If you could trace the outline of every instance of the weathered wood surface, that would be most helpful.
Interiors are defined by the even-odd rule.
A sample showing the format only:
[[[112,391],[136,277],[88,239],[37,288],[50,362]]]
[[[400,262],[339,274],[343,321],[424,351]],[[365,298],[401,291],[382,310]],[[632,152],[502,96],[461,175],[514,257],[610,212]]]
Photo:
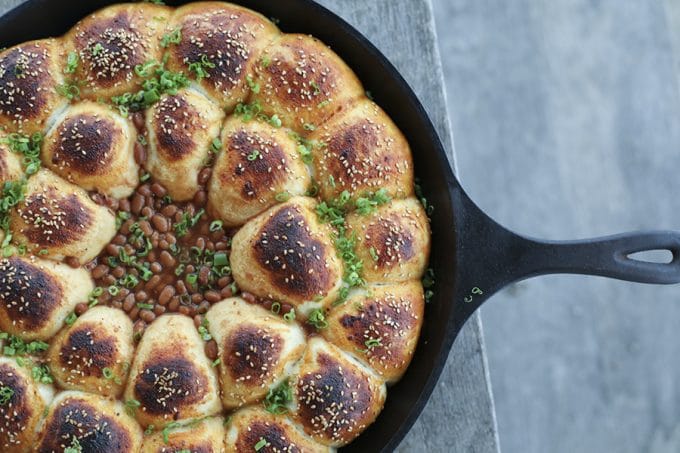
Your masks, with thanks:
[[[456,341],[439,383],[422,415],[399,448],[399,452],[476,452],[485,453],[498,451],[497,433],[480,318],[476,314],[467,324]],[[320,0],[319,2],[339,15],[358,29],[374,43],[396,66],[412,87],[425,106],[447,150],[450,161],[454,166],[454,150],[446,106],[440,58],[436,42],[431,0]],[[0,0],[0,14],[23,2],[23,0]],[[395,399],[399,395],[389,395]]]

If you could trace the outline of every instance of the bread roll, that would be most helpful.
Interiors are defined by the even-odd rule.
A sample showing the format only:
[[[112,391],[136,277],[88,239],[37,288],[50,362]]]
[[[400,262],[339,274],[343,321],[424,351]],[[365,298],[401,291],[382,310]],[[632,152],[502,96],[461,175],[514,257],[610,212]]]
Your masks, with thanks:
[[[25,340],[46,340],[52,337],[63,325],[66,318],[74,309],[78,303],[86,302],[89,294],[94,287],[90,274],[84,269],[74,269],[64,264],[30,257],[11,257],[0,259],[0,327],[3,331],[20,337]]]
[[[395,200],[376,209],[373,213],[362,215],[356,212],[347,216],[348,233],[356,236],[356,245],[355,250],[357,257],[363,261],[363,278],[369,282],[402,282],[419,278],[423,275],[429,259],[430,245],[430,235],[428,218],[420,202],[415,197],[402,200]]]
[[[352,199],[383,189],[391,198],[402,198],[412,195],[414,184],[412,156],[408,143],[400,131],[387,115],[374,103],[366,99],[361,99],[312,132],[308,138],[317,145],[313,150],[314,166],[321,196],[325,201],[337,198],[344,190],[348,191]]]
[[[310,436],[322,444],[335,447],[343,446],[357,437],[366,427],[372,423],[382,409],[386,395],[385,385],[372,371],[338,348],[318,337],[310,339],[293,387],[295,411],[294,418]]]
[[[253,451],[272,452],[326,453],[331,453],[333,449],[317,443],[294,425],[286,416],[272,414],[257,406],[253,406],[236,411],[230,418],[227,430],[226,441],[226,453],[237,453]]]
[[[36,451],[42,453],[61,452],[70,447],[76,451],[104,453],[128,453],[138,452],[140,448],[143,434],[141,428],[131,416],[126,413],[125,408],[121,402],[111,400],[97,395],[74,391],[66,391],[57,395],[50,407],[41,429]]]
[[[333,308],[327,318],[328,328],[320,331],[326,339],[370,366],[378,374],[389,383],[399,380],[407,368],[415,350],[423,320],[424,304],[423,290],[420,280],[389,285],[370,285],[363,291],[358,291],[353,294],[341,305]]]
[[[45,403],[40,395],[38,386],[29,373],[27,368],[19,366],[15,359],[0,356],[0,450],[4,452],[12,452],[21,453],[33,451],[38,423],[43,415]]]
[[[62,58],[65,65],[70,52],[75,52],[78,56],[78,66],[72,77],[81,82],[80,93],[82,97],[94,100],[101,98],[105,99],[128,92],[136,92],[142,79],[135,73],[135,66],[153,61],[160,62],[162,57],[162,50],[158,44],[171,11],[168,7],[156,5],[147,2],[113,5],[100,10],[79,21],[64,37],[65,46]]]
[[[85,101],[69,107],[64,114],[46,136],[43,146],[42,157],[43,163],[58,175],[88,191],[94,191],[117,198],[124,198],[130,195],[139,183],[138,168],[134,158],[134,148],[137,136],[137,132],[132,122],[121,117],[108,107],[98,103]]]
[[[48,353],[48,361],[53,376],[58,384],[65,389],[85,391],[111,397],[119,397],[123,390],[134,352],[132,320],[121,310],[102,306],[89,309],[74,322],[72,326],[64,328],[51,343]]]
[[[47,121],[51,114],[67,103],[66,99],[57,93],[57,87],[63,83],[61,67],[59,63],[60,41],[52,39],[25,42],[0,53],[0,127],[8,131],[18,131],[30,135],[36,132],[44,131]]]
[[[337,55],[318,39],[307,35],[295,34],[282,34],[264,50],[263,55],[255,69],[256,74],[255,82],[260,88],[252,93],[252,100],[258,102],[266,115],[278,115],[284,125],[303,135],[326,122],[330,117],[345,108],[347,104],[364,95],[364,90],[353,72]]]
[[[3,142],[4,137],[0,137],[0,188],[6,182],[19,180],[24,174],[21,163],[21,159],[18,154],[12,152],[8,145]]]
[[[199,189],[197,178],[199,171],[204,167],[212,147],[212,143],[219,135],[224,113],[218,106],[196,91],[190,90],[181,90],[175,95],[164,95],[159,102],[146,111],[146,125],[148,133],[149,149],[147,167],[156,180],[165,186],[173,200],[181,201],[190,200]]]
[[[26,198],[10,215],[10,228],[14,236],[15,243],[26,243],[29,250],[36,254],[41,254],[48,258],[58,260],[68,257],[74,257],[82,264],[91,260],[108,244],[115,234],[116,229],[114,216],[108,209],[98,205],[92,201],[84,190],[65,181],[48,170],[43,169],[29,179],[26,190]]]
[[[296,197],[285,203],[275,206],[253,219],[240,229],[233,238],[230,262],[234,278],[240,288],[259,296],[290,303],[305,312],[317,306],[323,306],[335,299],[341,283],[342,266],[331,240],[331,231],[329,225],[320,223],[314,210],[316,205],[312,198]]]
[[[210,333],[218,345],[220,380],[222,388],[222,401],[225,408],[230,409],[260,400],[266,396],[270,388],[275,386],[284,379],[292,364],[300,358],[305,346],[305,334],[297,324],[285,321],[260,306],[250,304],[239,298],[230,298],[213,305],[206,314]]]
[[[310,175],[297,150],[297,144],[284,129],[274,127],[264,122],[258,121],[243,122],[239,117],[232,117],[225,123],[221,140],[223,148],[215,163],[208,193],[209,207],[211,213],[224,221],[225,225],[238,226],[277,203],[281,197],[304,195],[311,184]]]
[[[125,393],[125,400],[136,400],[141,404],[136,411],[136,418],[145,427],[152,424],[157,428],[174,421],[216,414],[221,410],[220,400],[218,394],[218,383],[214,368],[204,352],[204,344],[191,319],[180,314],[169,314],[157,318],[146,330],[138,345]]]
[[[145,437],[140,453],[162,453],[177,452],[224,453],[224,440],[225,436],[224,419],[221,417],[211,417],[204,419],[197,419],[185,422],[174,428],[167,430],[167,443],[162,432],[157,432],[151,435]]]
[[[181,35],[179,43],[168,45],[167,50],[170,56],[168,66],[176,71],[183,71],[198,82],[202,89],[227,111],[231,111],[237,103],[245,101],[249,93],[248,79],[263,47],[267,45],[279,32],[275,25],[257,12],[232,4],[220,2],[197,2],[178,7],[167,27],[168,34],[179,29]],[[197,77],[197,72],[190,70],[192,64],[201,66],[205,77]]]

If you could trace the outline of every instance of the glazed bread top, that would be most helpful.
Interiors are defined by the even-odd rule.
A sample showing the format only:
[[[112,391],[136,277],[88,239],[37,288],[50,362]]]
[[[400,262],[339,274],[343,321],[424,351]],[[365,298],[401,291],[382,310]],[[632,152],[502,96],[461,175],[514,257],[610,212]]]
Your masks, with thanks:
[[[386,386],[400,380],[414,355],[423,320],[427,293],[422,286],[431,247],[428,213],[416,192],[410,145],[386,112],[368,97],[356,75],[334,51],[313,36],[284,32],[260,13],[226,2],[195,2],[176,8],[142,2],[112,5],[85,17],[62,37],[28,42],[0,51],[0,331],[0,449],[15,451],[178,452],[271,451],[329,452],[354,440],[378,417],[386,397]]]

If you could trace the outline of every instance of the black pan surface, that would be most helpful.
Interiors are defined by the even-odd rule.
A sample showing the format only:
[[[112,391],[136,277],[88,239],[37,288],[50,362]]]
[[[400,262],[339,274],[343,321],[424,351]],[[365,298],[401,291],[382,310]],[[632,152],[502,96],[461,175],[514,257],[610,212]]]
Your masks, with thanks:
[[[431,220],[433,246],[430,264],[438,278],[434,296],[427,307],[420,341],[412,363],[401,381],[389,389],[385,407],[378,420],[342,452],[370,452],[394,450],[417,419],[437,382],[455,338],[466,320],[488,297],[509,283],[536,275],[564,272],[599,275],[647,283],[680,283],[680,233],[670,232],[633,233],[594,240],[559,242],[533,240],[513,233],[500,226],[479,210],[464,192],[450,169],[442,144],[424,109],[411,89],[391,63],[360,33],[336,15],[310,0],[231,0],[279,20],[282,31],[312,34],[326,43],[347,62],[383,109],[388,113],[406,136],[413,150],[416,172],[426,197],[435,207]],[[113,0],[29,0],[0,18],[0,46],[9,46],[29,40],[61,35],[87,14],[107,5],[121,2]],[[628,258],[629,253],[658,249],[671,250],[673,261],[665,264],[642,262]],[[168,0],[167,4],[173,6],[189,2]]]

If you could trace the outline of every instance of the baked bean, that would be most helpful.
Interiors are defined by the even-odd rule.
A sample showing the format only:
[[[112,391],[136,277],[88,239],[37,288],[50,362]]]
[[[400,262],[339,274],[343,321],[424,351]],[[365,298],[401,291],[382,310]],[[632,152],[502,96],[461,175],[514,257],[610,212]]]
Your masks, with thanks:
[[[204,297],[208,302],[215,303],[220,301],[221,299],[219,292],[212,290],[210,290],[204,293]]]
[[[68,265],[73,268],[78,268],[80,267],[80,263],[78,259],[75,257],[70,256],[65,258],[64,262]]]
[[[111,242],[114,244],[119,245],[123,245],[125,244],[127,240],[125,235],[121,234],[117,234],[112,240]]]
[[[160,275],[153,275],[149,280],[144,286],[144,287],[147,291],[151,291],[155,289],[161,281],[162,279]]]
[[[166,285],[160,293],[158,297],[158,303],[161,305],[166,305],[175,294],[175,288],[171,285]]]
[[[164,250],[164,251],[161,252],[159,256],[159,260],[162,265],[163,266],[167,268],[174,268],[176,265],[176,259],[168,252]]]
[[[220,292],[221,297],[224,298],[232,297],[232,291],[230,286],[229,286],[222,288]]]
[[[205,353],[208,358],[212,361],[216,360],[218,356],[218,349],[217,344],[215,340],[209,340],[205,345]]]
[[[152,208],[148,206],[144,206],[141,211],[140,213],[141,215],[142,216],[147,218],[153,215],[153,210]]]
[[[136,306],[132,308],[133,309],[129,312],[128,316],[134,321],[138,319],[139,314],[140,310],[139,307]]]
[[[140,131],[144,130],[145,124],[144,114],[141,112],[135,112],[131,114],[131,118],[134,125],[137,129],[139,131]]]
[[[150,266],[150,271],[156,274],[161,272],[163,268],[161,264],[157,262],[153,262]]]
[[[207,167],[200,171],[198,176],[197,181],[199,185],[205,185],[209,180],[211,176],[212,172],[212,168],[208,167]]]
[[[136,293],[135,298],[137,302],[143,302],[147,300],[149,296],[148,295],[144,290],[141,290]]]
[[[133,338],[137,340],[140,339],[143,334],[146,327],[146,323],[142,320],[138,320],[138,321],[134,323],[133,330]]]
[[[161,305],[155,305],[153,312],[158,316],[162,315],[166,311],[166,307]]]
[[[134,148],[134,156],[135,162],[139,165],[143,165],[146,161],[146,150],[143,145],[142,145],[138,142],[136,142]]]
[[[163,216],[159,214],[155,214],[151,219],[153,225],[156,230],[162,233],[166,233],[169,229],[169,225],[167,219]]]
[[[168,310],[172,312],[176,312],[178,309],[180,305],[180,301],[179,297],[175,296],[176,297],[173,297],[168,305]]]
[[[154,183],[153,185],[152,183],[151,189],[154,195],[161,198],[165,196],[167,194],[167,190],[162,185],[158,183]]]
[[[156,316],[154,312],[149,310],[143,309],[145,310],[141,310],[139,315],[141,319],[148,323],[150,323],[155,320]]]
[[[111,274],[116,278],[122,278],[125,274],[125,270],[122,266],[118,266],[111,271]]]
[[[171,217],[175,215],[178,209],[175,205],[169,205],[164,207],[161,211],[162,214],[166,217]]]
[[[85,303],[79,303],[75,306],[74,310],[75,314],[79,316],[80,316],[85,313],[88,309],[88,305]]]
[[[204,190],[200,190],[193,196],[193,201],[195,205],[201,207],[205,206],[207,200],[207,196],[205,191]]]
[[[135,295],[133,294],[129,294],[124,300],[123,304],[123,308],[126,312],[130,312],[135,306],[136,301],[135,300]]]
[[[191,311],[189,307],[185,305],[181,305],[178,309],[179,313],[183,314],[184,315],[188,315],[192,312]]]
[[[146,237],[150,236],[153,232],[153,230],[150,224],[147,220],[143,220],[139,222],[139,229],[143,232]]]
[[[121,211],[128,212],[130,211],[130,203],[129,199],[123,199],[119,201],[119,208],[117,208]]]
[[[141,194],[137,193],[133,196],[130,207],[132,212],[136,214],[140,214],[142,208],[144,203],[144,198]]]
[[[143,196],[144,197],[150,196],[152,193],[150,186],[148,183],[146,183],[138,187],[137,192],[139,194]]]
[[[256,301],[256,300],[255,296],[251,293],[243,291],[241,294],[241,297],[246,301],[250,303],[255,303]]]
[[[198,276],[198,280],[201,285],[208,285],[209,281],[210,274],[210,270],[208,267],[204,266],[200,268]]]
[[[101,278],[108,273],[110,267],[104,264],[101,264],[97,266],[91,271],[91,275],[94,280],[97,280]]]

